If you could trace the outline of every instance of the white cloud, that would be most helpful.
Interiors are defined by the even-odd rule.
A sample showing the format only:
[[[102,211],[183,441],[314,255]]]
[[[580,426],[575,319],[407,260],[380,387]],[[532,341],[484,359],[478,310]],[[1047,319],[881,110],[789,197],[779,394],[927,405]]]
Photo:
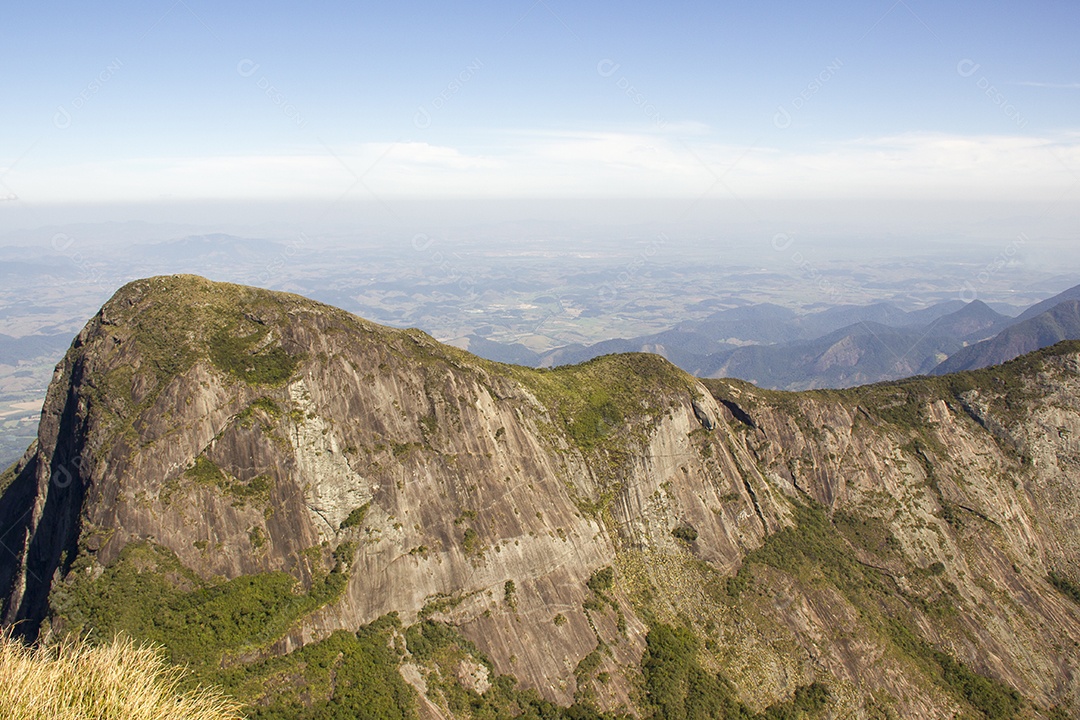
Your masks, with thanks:
[[[1080,89],[1080,83],[1059,83],[1049,82],[1027,81],[1019,81],[1017,82],[1008,83],[1008,84],[1020,86],[1033,87],[1051,89]]]
[[[168,199],[213,199],[336,198],[347,192],[363,199],[369,191],[378,196],[495,197],[697,197],[705,194],[751,198],[906,197],[973,199],[1038,199],[1080,183],[1080,133],[1063,133],[1053,137],[975,136],[917,133],[818,144],[796,150],[762,146],[748,148],[719,142],[699,133],[601,132],[516,132],[499,135],[491,146],[472,150],[413,142],[360,144],[339,149],[315,148],[303,153],[256,156],[175,157],[120,159],[60,166],[19,163],[4,180],[22,199],[32,202],[136,201]]]

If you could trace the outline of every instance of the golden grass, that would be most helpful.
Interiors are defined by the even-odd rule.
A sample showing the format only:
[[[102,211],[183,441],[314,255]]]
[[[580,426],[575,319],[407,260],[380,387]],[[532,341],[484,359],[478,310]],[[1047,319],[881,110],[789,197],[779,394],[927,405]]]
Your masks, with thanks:
[[[0,716],[5,720],[240,720],[239,705],[219,693],[204,689],[183,692],[179,686],[184,670],[167,665],[157,650],[121,638],[101,647],[72,641],[29,647],[5,635],[0,635]]]

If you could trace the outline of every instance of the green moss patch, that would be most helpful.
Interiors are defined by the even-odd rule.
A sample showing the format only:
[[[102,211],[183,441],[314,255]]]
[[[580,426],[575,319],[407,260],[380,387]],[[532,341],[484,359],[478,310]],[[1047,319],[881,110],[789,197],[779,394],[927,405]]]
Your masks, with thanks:
[[[370,503],[366,503],[351,511],[347,517],[340,523],[339,529],[343,530],[348,528],[361,526],[370,507]]]
[[[462,541],[462,546],[464,553],[468,556],[474,556],[481,555],[484,549],[479,534],[472,528],[466,528],[463,534]]]
[[[353,633],[339,630],[320,642],[310,644],[285,656],[273,658],[226,672],[223,678],[226,690],[250,704],[245,715],[251,720],[416,720],[416,692],[402,678],[398,669],[402,660],[402,651],[392,640],[401,628],[396,616],[390,614]]]
[[[1048,581],[1058,590],[1075,603],[1080,604],[1080,586],[1073,582],[1063,574],[1053,571],[1048,574]]]
[[[124,548],[117,561],[93,581],[81,573],[73,573],[55,589],[53,611],[64,627],[78,633],[88,632],[97,639],[110,639],[118,633],[164,646],[169,660],[201,668],[204,679],[213,677],[211,671],[224,655],[264,647],[282,636],[297,620],[338,598],[347,583],[347,575],[341,572],[323,573],[306,593],[300,590],[296,579],[282,571],[249,575],[219,584],[205,583],[181,565],[176,556],[165,548],[147,543],[133,543]]]
[[[682,523],[671,530],[672,535],[677,539],[687,543],[694,543],[698,537],[698,532],[690,523]]]
[[[265,397],[261,397],[252,402],[250,405],[237,415],[236,420],[241,427],[250,428],[260,413],[264,415],[271,421],[275,420],[282,415],[282,410],[276,401],[271,398]],[[264,429],[269,429],[269,427],[264,425]]]
[[[646,698],[656,717],[665,720],[704,720],[708,718],[719,718],[745,720],[781,720],[822,716],[828,704],[829,694],[824,684],[816,683],[798,688],[792,699],[771,706],[757,715],[740,702],[731,683],[721,675],[710,673],[703,668],[698,659],[698,641],[691,629],[656,623],[646,637],[646,651],[642,661]]]
[[[318,305],[295,296],[224,283],[213,283],[197,276],[159,276],[133,282],[121,288],[102,310],[112,324],[122,327],[135,343],[139,355],[157,380],[149,394],[150,400],[173,378],[185,372],[200,360],[207,359],[220,370],[252,385],[280,385],[293,373],[302,357],[288,352],[281,346],[280,333],[289,321],[287,311],[297,304]],[[114,380],[122,385],[127,382],[121,373]]]
[[[256,385],[282,385],[295,371],[299,362],[299,357],[290,354],[278,344],[272,342],[264,347],[259,347],[267,338],[268,332],[261,328],[249,334],[242,335],[229,328],[222,328],[208,340],[209,356],[214,365],[223,371],[249,384]]]
[[[542,402],[549,407],[576,446],[587,451],[603,447],[610,449],[617,445],[627,424],[634,421],[646,429],[669,409],[672,396],[689,393],[690,377],[659,356],[641,353],[602,356],[580,365],[560,367],[546,372],[513,368],[518,379],[531,389]]]
[[[513,677],[505,675],[496,676],[490,661],[453,626],[427,620],[409,627],[405,633],[407,647],[413,661],[430,671],[428,675],[428,695],[431,700],[448,709],[457,717],[479,720],[498,720],[516,718],[524,720],[630,720],[627,716],[599,712],[589,704],[577,702],[568,707],[561,707],[540,697],[535,690],[521,690]],[[491,687],[482,694],[462,686],[457,677],[459,664],[463,659],[488,668]]]
[[[929,644],[912,629],[914,617],[919,610],[930,611],[939,619],[948,617],[956,599],[947,593],[932,602],[900,590],[885,569],[857,559],[856,547],[883,563],[896,551],[896,542],[880,520],[839,513],[834,524],[823,508],[814,504],[801,504],[794,508],[795,525],[771,535],[760,548],[747,555],[738,576],[727,585],[736,595],[748,586],[753,564],[767,565],[809,584],[826,580],[844,595],[860,612],[862,626],[873,631],[920,669],[937,685],[947,690],[987,718],[994,720],[1013,717],[1023,705],[1023,700],[1017,692],[999,681],[979,674],[947,653]]]
[[[211,460],[204,455],[199,455],[192,466],[185,473],[185,477],[199,484],[216,487],[224,494],[234,498],[241,502],[249,501],[264,504],[268,503],[273,484],[271,478],[266,475],[259,475],[245,482],[226,474]]]

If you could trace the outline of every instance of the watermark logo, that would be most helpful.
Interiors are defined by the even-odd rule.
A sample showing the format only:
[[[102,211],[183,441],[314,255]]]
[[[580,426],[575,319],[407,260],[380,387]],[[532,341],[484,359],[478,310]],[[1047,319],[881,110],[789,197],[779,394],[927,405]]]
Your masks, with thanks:
[[[598,296],[601,301],[612,301],[618,296],[618,288],[624,286],[632,281],[652,258],[668,243],[668,237],[662,232],[645,248],[636,255],[621,268],[614,281],[605,283],[598,288]]]
[[[782,130],[786,129],[791,126],[793,119],[793,113],[796,114],[831,81],[843,66],[843,62],[840,58],[836,58],[810,80],[804,88],[787,104],[779,105],[773,119],[774,126]]]
[[[959,299],[967,303],[974,301],[979,298],[979,288],[986,285],[1012,262],[1020,247],[1025,246],[1029,239],[1026,234],[1022,233],[1011,242],[988,263],[971,279],[965,281],[958,295]]]
[[[261,90],[275,107],[298,128],[306,128],[307,121],[297,106],[278,88],[264,75],[260,74],[255,81],[256,87]],[[259,70],[260,64],[249,58],[243,58],[237,63],[236,70],[239,76],[246,79],[254,77]]]
[[[427,130],[432,124],[433,113],[440,111],[467,85],[484,66],[483,61],[475,57],[470,63],[448,82],[446,86],[429,101],[429,103],[418,106],[413,122],[418,129]]]
[[[50,483],[56,488],[62,490],[66,489],[73,485],[77,479],[86,478],[91,475],[94,456],[100,451],[106,439],[105,434],[99,434],[83,447],[78,454],[72,456],[62,463],[54,467],[50,477]]]
[[[70,260],[78,269],[85,279],[96,284],[104,279],[103,271],[97,267],[76,248],[76,239],[64,233],[55,233],[51,239],[50,243],[53,250]]]
[[[61,130],[66,130],[72,125],[74,114],[83,109],[93,97],[97,95],[123,66],[123,61],[119,58],[115,58],[93,78],[87,84],[69,103],[58,106],[53,118],[53,125]]]
[[[804,278],[814,283],[818,290],[833,301],[838,303],[842,301],[845,294],[844,290],[832,281],[798,249],[794,249],[789,256],[790,261]],[[771,246],[775,252],[785,253],[794,246],[796,239],[794,235],[787,233],[776,233],[771,240]]]
[[[653,122],[656,127],[661,130],[666,129],[667,121],[658,108],[639,88],[624,75],[619,75],[615,81],[616,88],[626,95],[634,105],[638,107],[646,118]],[[614,77],[622,65],[609,58],[599,60],[596,67],[597,73],[601,78],[609,79]]]
[[[414,250],[425,255],[429,263],[450,282],[456,284],[461,291],[470,294],[475,294],[476,279],[473,274],[465,269],[465,262],[458,253],[445,253],[436,247],[436,240],[425,233],[418,233],[411,239],[411,245]]]
[[[284,268],[307,246],[309,240],[306,234],[301,232],[280,252],[266,265],[258,277],[259,283],[264,286],[281,273]]]
[[[52,472],[51,483],[56,487],[62,489],[69,487],[72,483],[74,478],[70,471],[64,466],[62,465]]]
[[[999,108],[1004,116],[1014,122],[1018,130],[1026,127],[1028,121],[998,87],[991,82],[985,75],[979,74],[975,82],[976,87],[984,93],[990,100],[992,104]],[[976,76],[981,68],[980,64],[969,58],[965,58],[959,61],[956,68],[958,74],[961,78],[968,79]]]

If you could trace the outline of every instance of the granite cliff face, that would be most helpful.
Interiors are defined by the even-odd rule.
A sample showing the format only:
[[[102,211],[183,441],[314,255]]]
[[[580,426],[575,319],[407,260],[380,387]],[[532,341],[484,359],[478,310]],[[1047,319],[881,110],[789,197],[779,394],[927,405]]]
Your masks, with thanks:
[[[136,281],[121,289],[75,339],[49,390],[37,441],[0,482],[0,590],[4,623],[23,633],[124,631],[166,643],[177,661],[199,657],[223,676],[318,648],[396,612],[397,663],[424,717],[476,714],[453,693],[482,698],[503,690],[496,677],[507,674],[557,704],[669,716],[656,688],[657,628],[684,627],[693,639],[692,663],[752,711],[798,699],[808,687],[828,688],[821,717],[1065,717],[1080,712],[1080,444],[1080,345],[1062,345],[987,371],[830,392],[773,393],[734,381],[698,381],[653,355],[609,356],[566,369],[533,370],[484,361],[415,332],[388,329],[300,297],[176,276]],[[147,607],[196,638],[212,629],[201,650],[154,631]],[[455,654],[421,653],[424,626],[455,632]],[[317,704],[335,693],[300,673],[288,681],[308,688],[304,703]],[[243,610],[200,616],[217,598]],[[268,690],[244,687],[245,697],[271,707]],[[285,593],[258,594],[280,581]]]

